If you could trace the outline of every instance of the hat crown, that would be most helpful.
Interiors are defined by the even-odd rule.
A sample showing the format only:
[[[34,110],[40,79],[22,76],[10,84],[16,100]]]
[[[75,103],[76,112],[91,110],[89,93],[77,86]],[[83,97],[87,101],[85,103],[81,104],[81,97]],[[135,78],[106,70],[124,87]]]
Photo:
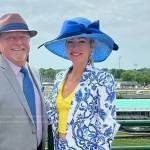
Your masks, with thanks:
[[[86,27],[92,23],[90,20],[82,17],[77,17],[72,19],[69,21],[73,21],[79,24],[82,24]]]
[[[15,13],[10,13],[6,14],[1,17],[0,18],[0,26],[1,26],[13,23],[22,23],[27,25],[25,21],[19,14]]]
[[[26,32],[30,34],[30,37],[32,37],[36,35],[37,33],[37,31],[33,30],[29,30],[29,29],[26,22],[25,21],[21,16],[20,14],[16,13],[8,13],[0,17],[0,34],[3,33],[12,32],[19,31]]]
[[[56,38],[59,39],[63,38],[68,37],[68,38],[76,35],[86,34],[90,34],[97,33],[102,34],[102,33],[99,29],[99,22],[98,20],[93,22],[92,22],[89,20],[85,18],[81,17],[78,17],[64,21],[63,26],[62,25],[61,31],[58,37]]]

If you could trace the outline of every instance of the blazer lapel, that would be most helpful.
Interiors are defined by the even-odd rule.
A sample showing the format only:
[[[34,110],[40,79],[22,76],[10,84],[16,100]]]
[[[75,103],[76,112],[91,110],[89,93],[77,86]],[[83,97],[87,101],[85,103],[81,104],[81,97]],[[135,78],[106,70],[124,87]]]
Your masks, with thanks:
[[[71,122],[73,118],[78,110],[80,106],[81,101],[84,100],[86,92],[86,88],[90,85],[91,78],[91,74],[92,75],[90,70],[90,66],[88,65],[83,73],[81,77],[80,83],[78,85],[76,89],[75,94],[72,101],[69,112],[67,124],[69,125]]]
[[[26,99],[22,90],[18,81],[17,80],[15,75],[13,71],[6,60],[1,56],[0,57],[0,61],[1,59],[0,66],[2,67],[4,71],[4,73],[10,84],[13,88],[16,93],[16,94],[18,97],[18,98],[20,101],[26,112],[32,121],[34,125],[34,121],[33,121],[31,112]]]
[[[41,92],[41,84],[37,81],[39,81],[38,77],[34,74],[30,67],[31,66],[28,66],[30,74],[31,74],[33,81],[38,91],[40,97],[41,107],[42,111],[41,109],[42,113],[41,111],[42,115],[41,113],[42,117],[42,123],[44,128],[42,129],[46,129],[42,132],[44,132],[43,135],[46,135],[47,129],[47,120],[46,113],[46,109],[43,96]]]

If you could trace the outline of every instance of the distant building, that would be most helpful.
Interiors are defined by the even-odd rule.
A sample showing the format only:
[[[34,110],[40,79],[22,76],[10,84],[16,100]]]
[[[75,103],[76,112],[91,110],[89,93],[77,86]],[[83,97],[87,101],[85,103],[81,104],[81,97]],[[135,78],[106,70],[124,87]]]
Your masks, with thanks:
[[[122,82],[116,82],[116,89],[137,89],[141,87],[140,83],[139,85],[138,82],[134,81],[124,81]]]

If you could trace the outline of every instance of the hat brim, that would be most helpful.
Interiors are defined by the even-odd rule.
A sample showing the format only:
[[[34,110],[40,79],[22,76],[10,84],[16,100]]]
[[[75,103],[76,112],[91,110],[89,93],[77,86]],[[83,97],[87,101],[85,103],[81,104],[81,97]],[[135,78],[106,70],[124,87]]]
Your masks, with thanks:
[[[37,35],[38,32],[34,30],[24,30],[20,29],[18,30],[11,30],[5,31],[1,31],[0,34],[3,33],[16,32],[25,32],[29,33],[29,34],[31,38]]]
[[[106,34],[79,34],[81,35],[77,35],[65,38],[52,40],[53,41],[49,41],[45,43],[44,44],[44,45],[48,50],[57,55],[65,59],[69,59],[66,48],[65,44],[67,39],[74,38],[80,38],[78,37],[89,38],[95,40],[95,46],[92,51],[92,53],[91,55],[94,62],[101,62],[107,59],[110,54],[111,53],[115,43],[114,42],[111,37],[110,37]]]

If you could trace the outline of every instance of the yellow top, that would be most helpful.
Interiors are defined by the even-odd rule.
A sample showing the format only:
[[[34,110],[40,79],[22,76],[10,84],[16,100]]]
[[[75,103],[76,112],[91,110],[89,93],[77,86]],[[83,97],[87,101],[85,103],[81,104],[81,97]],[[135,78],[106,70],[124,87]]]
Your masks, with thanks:
[[[68,95],[68,96],[64,98],[62,95],[62,91],[64,83],[64,80],[62,84],[60,87],[56,100],[56,105],[58,113],[58,130],[60,133],[64,133],[65,135],[66,131],[67,122],[69,110],[71,103],[72,99],[72,97],[73,99],[75,88],[73,92]]]

